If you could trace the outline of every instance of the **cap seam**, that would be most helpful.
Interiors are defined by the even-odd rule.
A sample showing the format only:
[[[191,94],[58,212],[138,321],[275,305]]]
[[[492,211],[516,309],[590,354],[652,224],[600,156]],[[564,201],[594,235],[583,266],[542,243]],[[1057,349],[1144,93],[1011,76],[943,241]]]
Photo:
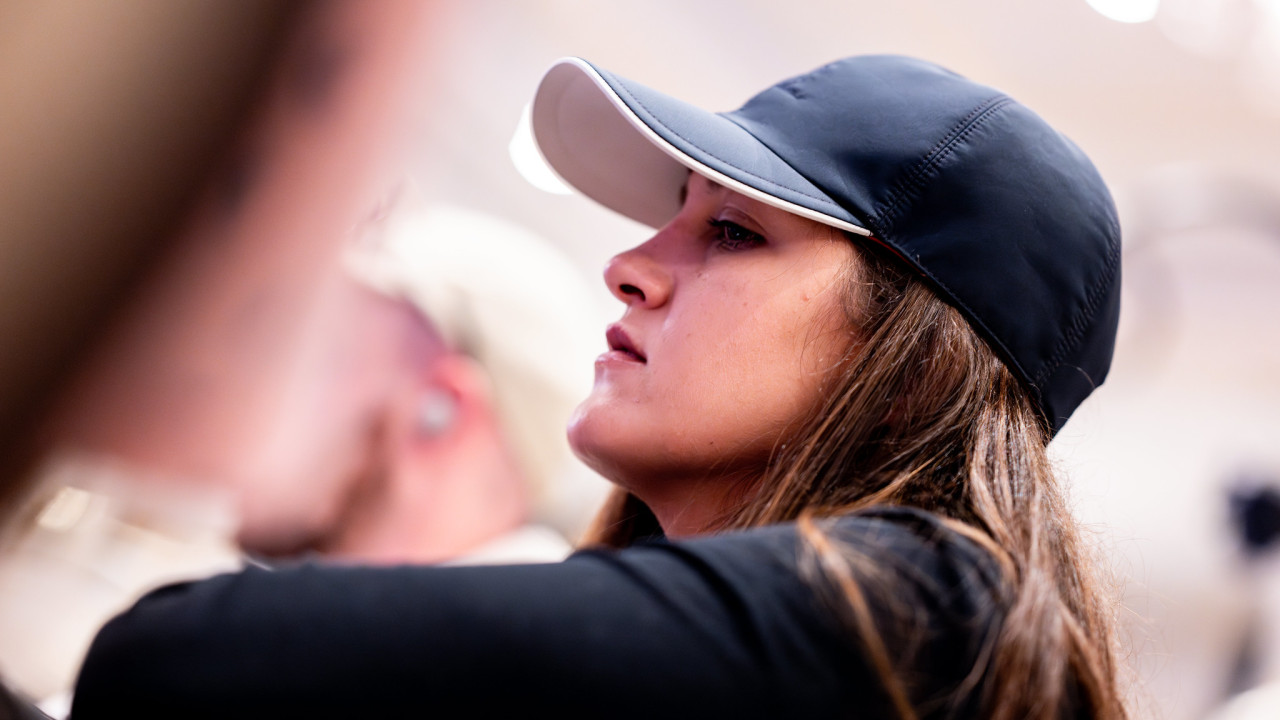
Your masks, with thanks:
[[[959,307],[970,322],[977,326],[985,337],[998,348],[1005,361],[1012,366],[1016,374],[1032,385],[1036,395],[1040,395],[1038,384],[1003,341],[968,304],[963,301],[950,287],[930,271],[916,262],[912,263],[919,273],[941,289],[949,302]],[[890,241],[885,236],[877,235],[881,240]],[[1043,403],[1040,402],[1042,414],[1048,414],[1043,412]],[[900,243],[892,241],[895,246],[900,247]]]
[[[1043,404],[1037,383],[1004,342],[962,298],[927,268],[920,264],[917,254],[905,251],[902,244],[892,239],[892,222],[881,222],[882,217],[895,219],[902,213],[902,203],[924,188],[921,178],[950,154],[953,148],[1000,109],[1014,102],[1009,96],[999,94],[978,105],[932,148],[898,183],[886,208],[869,219],[869,224],[877,237],[896,246],[920,273],[945,293],[948,300],[962,310],[968,319],[999,349],[1000,353],[1018,376],[1032,385],[1043,414]],[[913,186],[916,193],[907,193]]]
[[[957,123],[950,132],[939,140],[895,185],[886,201],[876,213],[883,231],[888,229],[891,225],[905,210],[905,204],[914,199],[925,188],[924,177],[950,155],[956,146],[979,127],[996,111],[1013,102],[1012,98],[999,94],[978,105],[966,116]]]
[[[802,190],[790,187],[751,172],[708,152],[703,148],[667,125],[657,120],[654,112],[640,99],[623,87],[609,83],[609,87],[616,93],[623,95],[644,110],[656,124],[688,144],[721,163],[752,178],[770,185],[831,206],[847,212],[843,207],[829,199],[807,193]],[[767,145],[748,130],[725,115],[720,113],[713,113],[740,128],[765,148],[787,167],[800,174]]]
[[[1077,345],[1083,335],[1086,323],[1093,315],[1105,294],[1105,290],[1111,285],[1116,271],[1119,267],[1119,244],[1116,240],[1120,232],[1117,223],[1111,222],[1108,238],[1108,249],[1106,271],[1094,282],[1086,296],[1086,302],[1074,315],[1066,333],[1055,348],[1053,353],[1034,378],[1037,385],[1043,381],[1060,366],[1066,353]]]

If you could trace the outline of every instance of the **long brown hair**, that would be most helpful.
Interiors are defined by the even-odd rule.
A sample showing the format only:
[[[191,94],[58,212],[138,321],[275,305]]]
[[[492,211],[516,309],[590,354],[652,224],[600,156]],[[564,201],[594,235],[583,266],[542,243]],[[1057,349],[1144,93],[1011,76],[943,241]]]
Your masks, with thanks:
[[[1063,498],[1046,452],[1049,434],[1029,394],[956,310],[940,300],[915,274],[884,253],[856,242],[859,260],[849,271],[844,306],[852,336],[849,352],[831,376],[822,405],[780,441],[762,478],[718,527],[721,531],[795,520],[808,549],[805,570],[833,589],[900,718],[918,717],[895,656],[868,611],[865,584],[885,581],[873,558],[861,556],[824,533],[816,520],[879,505],[913,506],[939,515],[947,526],[978,544],[996,560],[1008,591],[1001,624],[952,701],[952,707],[977,707],[988,718],[1058,718],[1067,713],[1120,720],[1127,716],[1118,688],[1111,615]],[[589,533],[588,542],[619,547],[659,531],[656,520],[636,497],[619,490],[609,499]]]

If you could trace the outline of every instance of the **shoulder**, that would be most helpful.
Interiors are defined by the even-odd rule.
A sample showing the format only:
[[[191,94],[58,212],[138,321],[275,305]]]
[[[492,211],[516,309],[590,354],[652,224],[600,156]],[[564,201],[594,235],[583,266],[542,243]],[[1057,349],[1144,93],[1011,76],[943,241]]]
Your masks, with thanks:
[[[792,577],[815,560],[815,553],[829,547],[858,566],[873,566],[881,575],[888,573],[927,589],[954,586],[973,596],[999,596],[1004,590],[999,566],[989,552],[961,533],[939,515],[910,507],[877,506],[852,513],[814,520],[807,526],[791,522],[672,542],[663,541],[644,543],[619,553],[619,557],[638,560],[656,555],[674,555],[687,562],[710,564],[728,570],[736,569],[756,575],[779,573]]]
[[[790,677],[824,678],[823,689],[838,689],[839,701],[828,695],[830,707],[862,702],[880,689],[864,652],[869,639],[884,644],[902,678],[912,678],[909,694],[929,707],[952,706],[954,696],[1002,625],[1009,591],[995,558],[938,515],[910,508],[877,507],[858,512],[814,521],[810,526],[786,523],[677,542],[649,544],[618,553],[613,560],[644,576],[649,565],[680,564],[686,575],[697,574],[703,587],[712,587],[722,606],[737,607],[746,627],[790,667],[803,670]],[[865,608],[860,622],[856,607]],[[668,581],[679,574],[663,573]]]
[[[988,550],[960,532],[940,516],[914,508],[878,507],[859,513],[830,520],[819,524],[840,556],[848,563],[850,575],[858,581],[872,610],[892,618],[894,628],[907,634],[927,628],[929,634],[966,647],[968,652],[975,652],[1001,623],[1010,598],[1010,586],[997,561]]]
[[[994,556],[938,515],[911,507],[877,506],[852,513],[815,520],[808,525],[790,522],[675,541],[646,542],[622,551],[589,551],[576,553],[570,560],[590,561],[619,566],[632,576],[651,579],[655,586],[669,586],[673,578],[697,579],[700,585],[759,604],[779,604],[807,608],[816,600],[827,617],[848,603],[832,600],[830,569],[845,573],[866,594],[873,610],[883,615],[898,615],[903,608],[945,631],[953,629],[976,633],[1001,619],[1009,587]]]
[[[914,508],[882,506],[818,523],[820,527],[847,552],[860,554],[875,561],[879,568],[920,586],[927,591],[969,596],[970,600],[1000,600],[1007,588],[998,563],[988,550],[957,530],[941,516]]]

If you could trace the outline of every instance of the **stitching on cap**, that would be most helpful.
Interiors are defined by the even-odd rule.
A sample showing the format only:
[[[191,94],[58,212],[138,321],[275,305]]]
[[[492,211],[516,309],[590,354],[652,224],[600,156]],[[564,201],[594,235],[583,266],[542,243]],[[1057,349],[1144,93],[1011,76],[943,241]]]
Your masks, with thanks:
[[[1086,303],[1074,315],[1067,332],[1059,342],[1051,356],[1039,373],[1035,377],[1034,382],[1038,385],[1057,369],[1061,364],[1065,355],[1076,346],[1082,337],[1088,320],[1092,318],[1099,304],[1105,296],[1105,291],[1111,284],[1120,265],[1119,225],[1113,219],[1110,226],[1107,270],[1094,282],[1086,296]]]
[[[954,292],[929,271],[920,268],[928,278],[935,283],[999,346],[1006,358],[1022,377],[1029,379],[1037,395],[1043,412],[1044,398],[1040,390],[1041,384],[1060,367],[1067,353],[1076,347],[1082,338],[1087,324],[1103,299],[1119,267],[1119,227],[1112,219],[1109,224],[1108,264],[1105,271],[1092,285],[1086,294],[1085,303],[1076,312],[1050,357],[1033,376],[1024,369],[1004,344]],[[888,229],[905,208],[905,204],[925,188],[924,177],[939,165],[963,139],[975,131],[998,111],[1014,101],[1008,96],[998,96],[978,106],[929,152],[892,190],[888,201],[870,222],[879,227],[873,227],[882,237],[893,234]]]
[[[792,187],[787,186],[756,174],[731,163],[717,156],[712,156],[719,162],[744,174],[774,187],[782,189],[838,209],[843,210],[840,206],[823,197],[813,195]],[[656,121],[656,116],[650,108],[642,101],[623,87],[614,87],[611,83],[609,88],[620,95],[625,94],[627,98],[646,111]],[[680,139],[706,153],[706,151],[687,138],[666,125],[659,123],[666,130]],[[748,130],[730,118],[723,115],[717,115],[739,127],[754,138],[756,137]],[[785,165],[795,171],[789,164],[760,141],[760,145],[766,149]]]
[[[895,189],[896,198],[889,203],[887,212],[895,213],[898,205],[907,198],[905,185],[909,182],[915,185],[917,192],[924,187],[921,179],[925,173],[935,167],[950,153],[956,145],[990,119],[998,111],[1014,101],[1007,96],[998,95],[974,108],[950,133],[938,142],[898,185],[900,189]],[[998,347],[1006,360],[1019,376],[1036,384],[1032,377],[999,337],[982,321],[981,317],[950,288],[928,269],[922,266],[908,253],[904,253],[921,274],[945,292],[950,301],[961,309],[973,324],[977,325],[987,338]],[[892,242],[888,224],[881,223],[876,216],[868,220],[876,235],[887,242]],[[1038,386],[1034,391],[1039,394]]]
[[[935,170],[954,150],[957,145],[989,119],[991,115],[1012,102],[1012,97],[997,95],[978,105],[964,118],[957,123],[917,164],[908,171],[889,193],[888,199],[875,214],[881,218],[881,231],[887,233],[888,229],[905,208],[905,204],[914,199],[925,187],[924,178]]]
[[[811,85],[817,78],[829,74],[838,65],[845,61],[838,60],[829,63],[806,74],[794,77],[779,83],[776,87],[797,99],[801,99],[809,97],[807,93],[807,86]]]

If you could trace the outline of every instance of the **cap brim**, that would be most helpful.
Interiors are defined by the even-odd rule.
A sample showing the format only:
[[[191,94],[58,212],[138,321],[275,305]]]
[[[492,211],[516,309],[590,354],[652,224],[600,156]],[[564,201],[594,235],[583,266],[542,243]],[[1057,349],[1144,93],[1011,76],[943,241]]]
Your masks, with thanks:
[[[545,75],[534,98],[531,116],[534,137],[546,161],[563,180],[598,203],[651,227],[661,227],[679,212],[682,186],[691,170],[744,195],[795,214],[860,235],[871,235],[853,217],[750,133],[724,115],[708,112],[608,73],[579,58],[566,58],[556,63]]]

